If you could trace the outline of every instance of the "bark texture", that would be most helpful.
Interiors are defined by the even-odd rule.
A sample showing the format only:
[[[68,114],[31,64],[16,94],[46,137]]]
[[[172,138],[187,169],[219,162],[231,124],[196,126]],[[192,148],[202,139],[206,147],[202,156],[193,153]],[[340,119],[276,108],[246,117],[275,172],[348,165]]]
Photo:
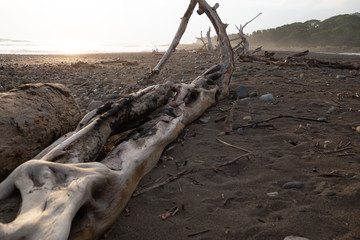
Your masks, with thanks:
[[[42,84],[27,84],[5,93],[0,93],[0,130],[1,134],[0,143],[0,178],[2,178],[13,170],[23,162],[32,158],[42,149],[46,147],[65,133],[73,130],[81,118],[81,113],[74,99],[71,95],[69,89],[62,85],[58,84]]]

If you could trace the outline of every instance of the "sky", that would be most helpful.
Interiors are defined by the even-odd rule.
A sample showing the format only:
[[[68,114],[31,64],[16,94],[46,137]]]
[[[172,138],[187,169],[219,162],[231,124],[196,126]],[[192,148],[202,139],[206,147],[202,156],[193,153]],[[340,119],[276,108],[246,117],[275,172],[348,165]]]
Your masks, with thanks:
[[[189,0],[101,0],[0,0],[0,38],[36,41],[41,41],[89,43],[107,43],[148,44],[157,45],[170,43],[173,38],[178,27],[182,16],[188,7]],[[217,1],[220,5],[218,12],[223,22],[229,24],[227,29],[228,33],[237,33],[235,25],[244,24],[261,12],[261,15],[244,29],[245,34],[258,30],[272,28],[295,22],[302,22],[312,19],[323,20],[332,16],[360,12],[360,0],[228,0],[208,0],[209,5],[214,5]],[[195,11],[190,20],[187,30],[180,43],[190,43],[195,42],[201,31],[205,34],[211,24],[205,15],[199,16]],[[211,35],[215,34],[213,29]]]

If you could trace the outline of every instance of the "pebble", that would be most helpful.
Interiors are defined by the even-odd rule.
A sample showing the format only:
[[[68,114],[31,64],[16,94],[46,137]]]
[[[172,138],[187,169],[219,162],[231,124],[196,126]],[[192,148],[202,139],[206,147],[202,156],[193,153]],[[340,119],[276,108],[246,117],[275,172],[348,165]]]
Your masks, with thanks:
[[[296,110],[297,109],[294,105],[293,107],[292,105],[291,110]]]
[[[310,240],[310,239],[302,237],[294,236],[288,236],[283,239],[285,240]]]
[[[298,181],[294,181],[292,182],[288,182],[283,185],[283,188],[286,189],[293,189],[291,188],[301,189],[304,185],[302,182]]]
[[[251,97],[257,97],[258,96],[257,92],[252,92],[248,95]]]
[[[336,192],[331,192],[333,191],[329,192],[328,192],[323,195],[327,196],[336,196]]]
[[[207,117],[203,117],[199,119],[200,122],[204,124],[209,122],[210,118],[210,116],[205,116]]]
[[[346,78],[346,76],[344,75],[338,75],[337,74],[336,79],[345,80]]]
[[[244,133],[244,132],[243,128],[239,128],[238,127],[237,132],[239,135],[243,135]]]
[[[76,93],[74,94],[80,95],[86,93],[87,91],[87,90],[83,88],[81,89],[73,91]]]
[[[243,120],[247,121],[252,120],[252,117],[250,116],[245,116],[244,115]]]
[[[119,98],[119,94],[110,94],[104,97],[106,99],[114,99]]]
[[[275,100],[274,96],[271,94],[265,94],[266,95],[262,95],[260,98],[260,100],[268,102],[274,102]]]
[[[327,122],[327,118],[325,117],[320,117],[316,119],[318,120],[316,121],[321,122]]]
[[[290,77],[287,79],[291,82],[293,82],[298,79],[295,77]]]
[[[332,106],[327,110],[327,114],[329,114],[333,113],[336,109],[336,107]]]
[[[357,126],[356,128],[356,132],[359,133],[360,133],[360,126]]]
[[[91,111],[92,110],[101,106],[104,104],[102,101],[93,101],[95,100],[91,101],[87,108],[87,110]]]
[[[277,192],[270,192],[266,194],[270,197],[276,197],[280,194]]]
[[[244,98],[249,96],[248,89],[244,86],[240,86],[236,88],[235,93],[235,98]]]
[[[308,210],[304,207],[302,207],[298,210],[301,212],[306,212]]]

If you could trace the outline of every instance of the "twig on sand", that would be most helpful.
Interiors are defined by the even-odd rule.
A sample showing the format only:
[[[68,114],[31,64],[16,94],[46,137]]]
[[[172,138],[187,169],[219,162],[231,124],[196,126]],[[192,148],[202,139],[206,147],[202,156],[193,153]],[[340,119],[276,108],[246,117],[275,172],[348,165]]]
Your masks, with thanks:
[[[190,234],[188,234],[188,237],[192,237],[202,234],[212,231],[208,229],[209,230],[205,230]]]
[[[216,138],[216,140],[225,145],[238,149],[244,151],[248,153],[251,153],[252,155],[252,151],[246,149],[238,146],[233,145],[222,140],[218,138]]]
[[[322,151],[320,152],[319,150],[319,153],[324,154],[338,153],[341,152],[352,149],[352,147],[345,147],[343,148],[330,151]]]
[[[217,168],[219,168],[224,166],[229,165],[235,162],[244,157],[247,157],[254,154],[250,153],[246,153],[248,154],[244,154],[237,157],[233,159],[223,163],[217,166]]]
[[[278,115],[280,116],[272,117],[268,119],[263,120],[254,122],[249,124],[238,126],[236,126],[232,129],[234,130],[239,128],[252,127],[253,127],[259,124],[269,122],[277,119],[284,118],[289,118],[293,119],[309,121],[325,123],[330,123],[327,121],[317,119],[307,118],[294,116],[288,115]]]
[[[192,172],[194,170],[190,169],[186,169],[168,178],[164,181],[153,185],[147,188],[141,189],[137,191],[134,192],[132,196],[135,197],[140,195],[144,193],[159,187],[166,185],[166,184],[171,182],[179,178],[184,175]]]

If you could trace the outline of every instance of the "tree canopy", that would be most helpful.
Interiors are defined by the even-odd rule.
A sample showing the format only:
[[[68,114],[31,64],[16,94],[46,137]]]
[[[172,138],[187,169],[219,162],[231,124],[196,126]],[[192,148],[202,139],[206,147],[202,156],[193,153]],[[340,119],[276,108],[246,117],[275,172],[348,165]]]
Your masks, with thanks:
[[[264,46],[266,48],[305,48],[318,49],[345,50],[360,51],[360,13],[348,14],[335,16],[323,21],[313,19],[302,23],[298,22],[281,26],[276,28],[256,31],[249,35],[248,34],[248,39],[253,48],[260,46]],[[235,34],[229,38],[235,38]]]

